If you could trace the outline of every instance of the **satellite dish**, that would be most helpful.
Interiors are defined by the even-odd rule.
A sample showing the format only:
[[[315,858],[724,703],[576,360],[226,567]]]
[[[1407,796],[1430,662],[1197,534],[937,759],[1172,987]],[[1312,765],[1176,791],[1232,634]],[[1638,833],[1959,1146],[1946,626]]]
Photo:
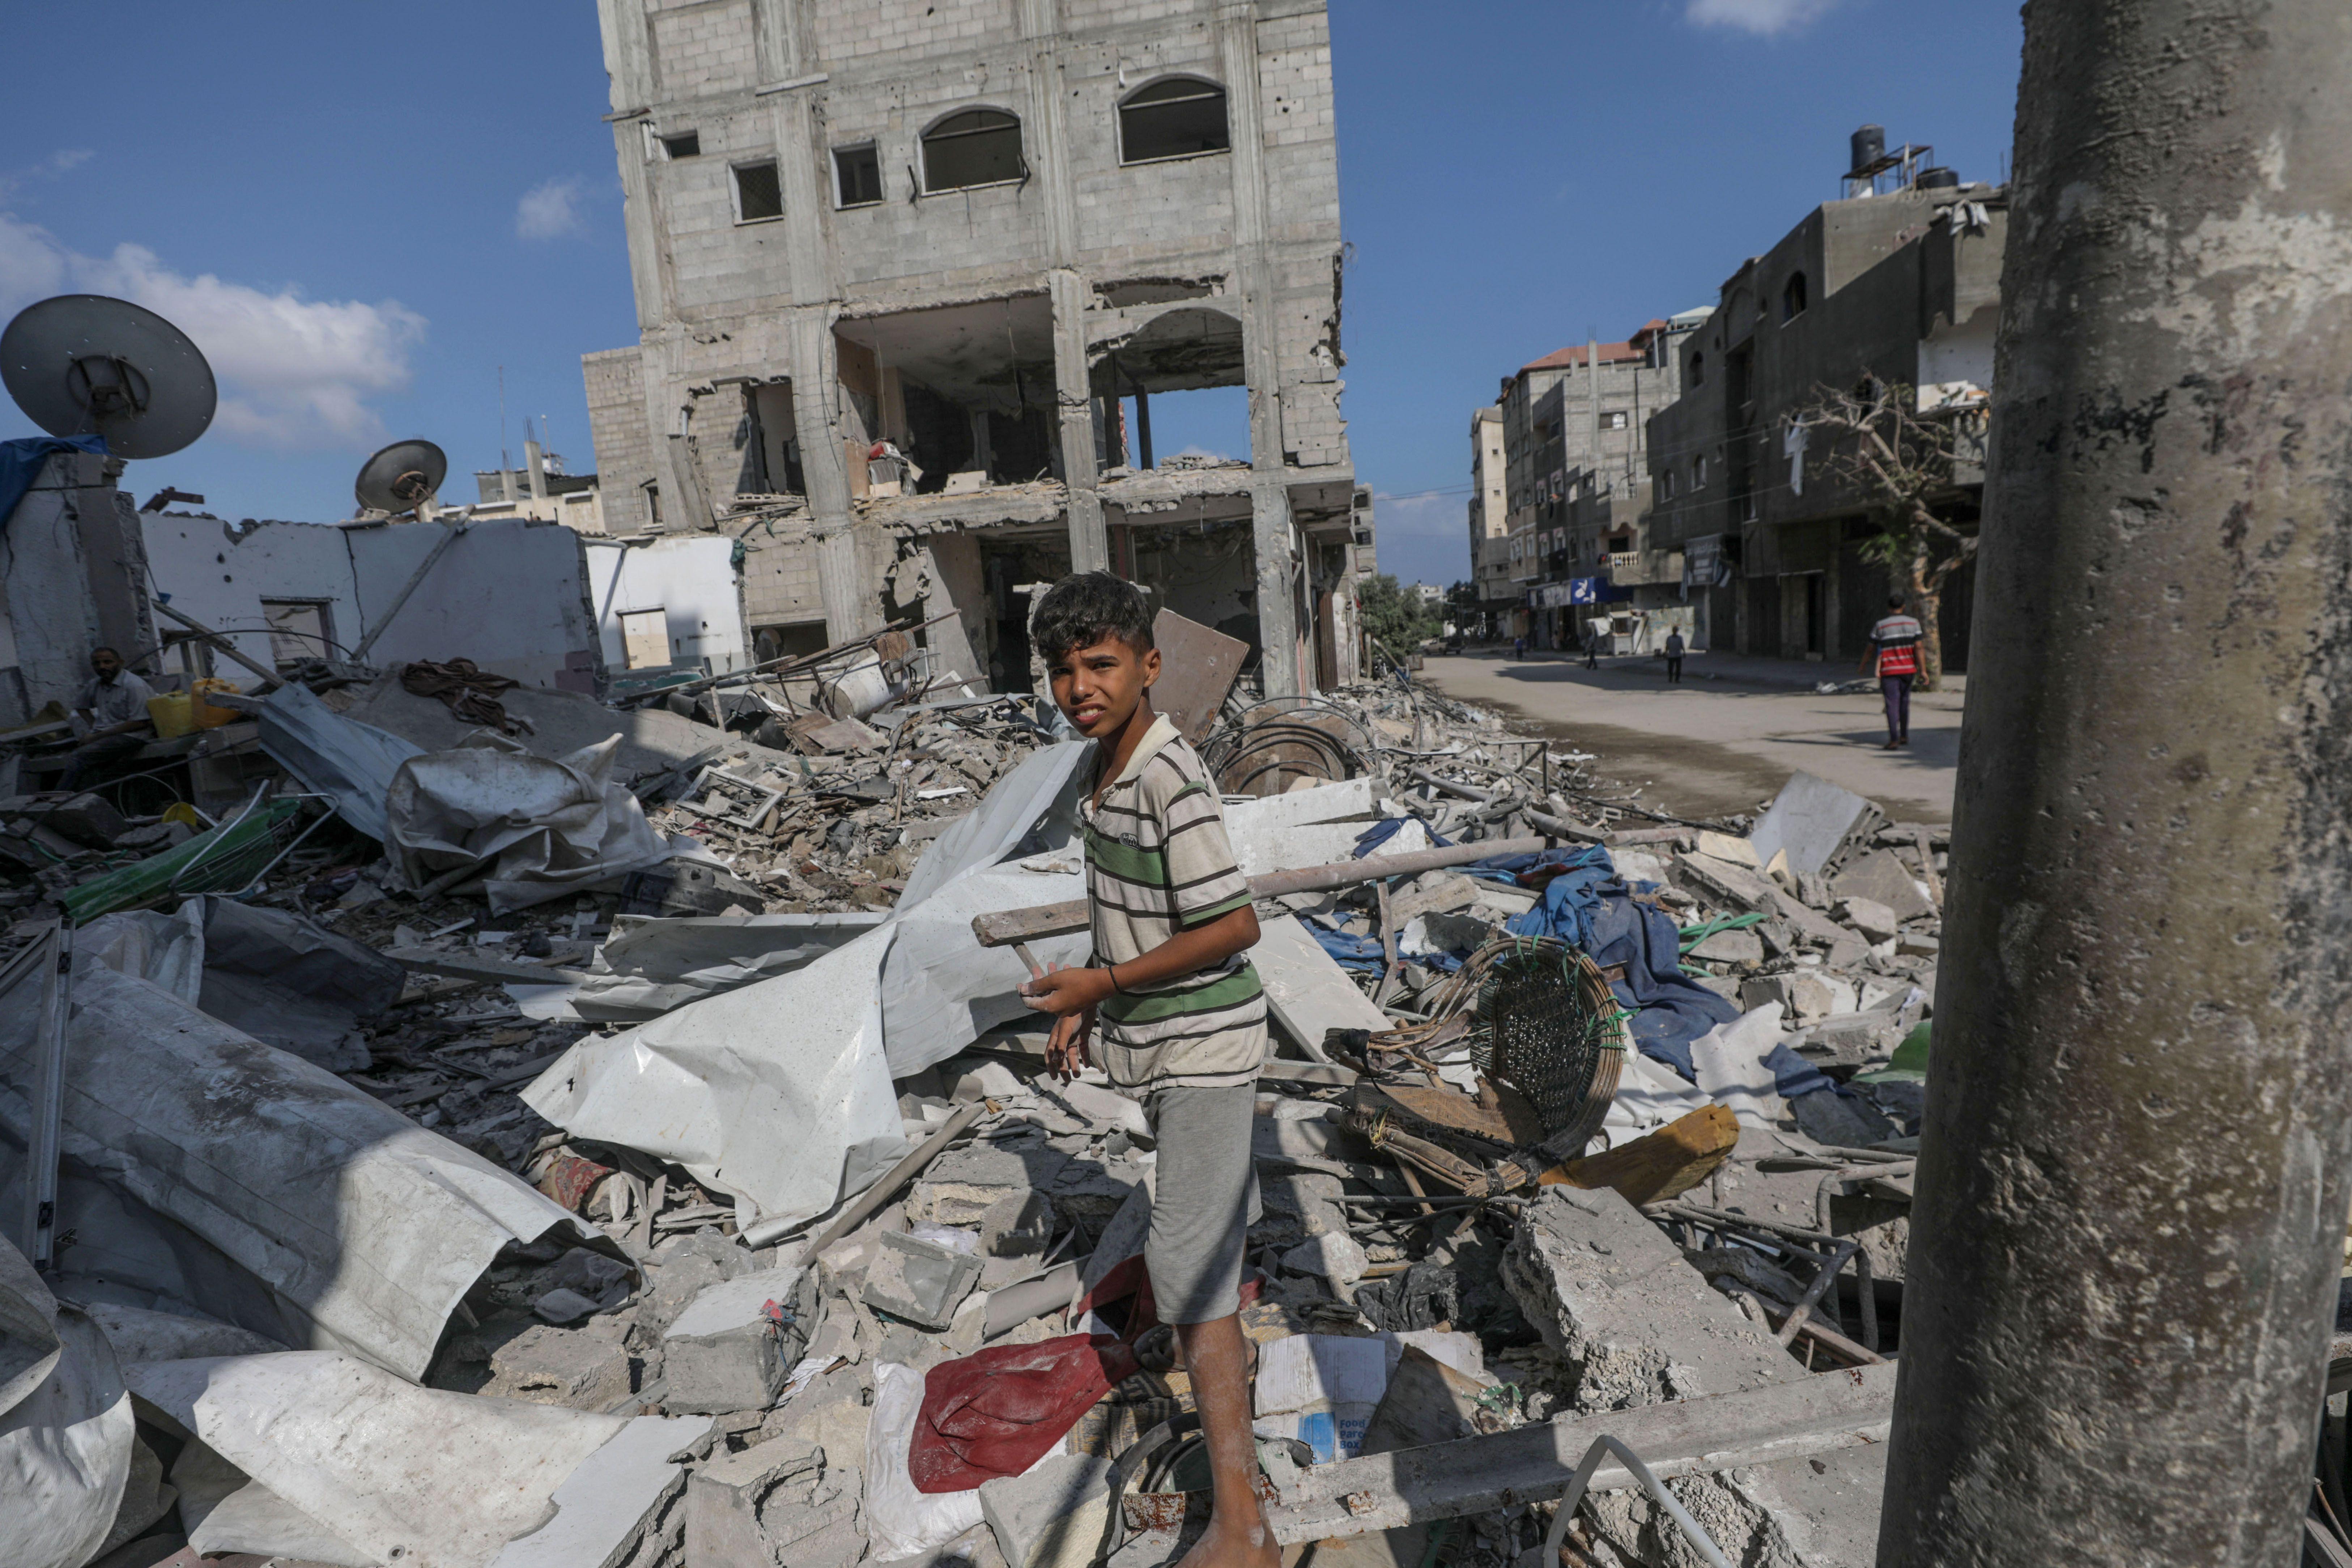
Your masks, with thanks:
[[[447,473],[447,458],[441,448],[428,440],[414,438],[393,443],[373,455],[361,468],[355,483],[355,496],[361,507],[390,514],[415,510],[420,517],[431,517],[436,490]]]
[[[163,317],[130,301],[87,294],[57,296],[25,308],[0,334],[0,380],[32,422],[56,437],[101,435],[111,456],[129,458],[158,458],[183,449],[207,429],[218,403],[215,379],[205,357],[187,336]]]

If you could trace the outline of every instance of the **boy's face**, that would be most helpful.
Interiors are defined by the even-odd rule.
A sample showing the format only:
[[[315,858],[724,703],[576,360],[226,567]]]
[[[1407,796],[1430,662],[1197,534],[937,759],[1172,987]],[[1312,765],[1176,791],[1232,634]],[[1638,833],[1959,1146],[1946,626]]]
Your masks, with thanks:
[[[1160,656],[1157,648],[1140,654],[1115,635],[1067,651],[1047,663],[1051,692],[1059,710],[1088,739],[1101,739],[1117,734],[1135,713],[1146,691],[1156,680],[1160,669]]]

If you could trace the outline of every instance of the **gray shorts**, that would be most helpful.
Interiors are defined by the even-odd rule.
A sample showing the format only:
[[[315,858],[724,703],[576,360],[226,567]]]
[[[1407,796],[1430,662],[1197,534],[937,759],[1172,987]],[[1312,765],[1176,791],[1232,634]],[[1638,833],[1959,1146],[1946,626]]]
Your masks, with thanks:
[[[1152,1092],[1143,1104],[1157,1146],[1154,1201],[1145,1254],[1159,1319],[1165,1323],[1186,1324],[1213,1321],[1236,1312],[1249,1226],[1262,1215],[1251,1143],[1255,1084],[1221,1088],[1171,1086]]]

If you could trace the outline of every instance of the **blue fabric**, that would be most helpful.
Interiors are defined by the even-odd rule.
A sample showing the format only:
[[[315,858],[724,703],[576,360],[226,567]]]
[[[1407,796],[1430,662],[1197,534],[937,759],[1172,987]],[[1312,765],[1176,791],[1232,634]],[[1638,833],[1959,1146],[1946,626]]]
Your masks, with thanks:
[[[16,506],[35,481],[47,458],[58,452],[78,451],[104,456],[107,450],[103,437],[93,435],[70,437],[44,437],[0,441],[0,531],[4,531]]]
[[[1801,1056],[1787,1044],[1780,1044],[1763,1058],[1763,1065],[1776,1075],[1776,1091],[1786,1100],[1826,1089],[1836,1089],[1840,1087],[1817,1066]]]
[[[1636,1048],[1695,1081],[1689,1044],[1713,1027],[1741,1017],[1741,1009],[1685,973],[1679,964],[1679,931],[1673,920],[1655,908],[1633,901],[1633,890],[1617,873],[1605,847],[1595,846],[1567,852],[1545,852],[1569,868],[1552,879],[1536,907],[1512,919],[1506,929],[1513,934],[1556,937],[1580,947],[1603,970],[1622,966],[1622,974],[1611,983],[1620,1003],[1634,1014],[1628,1026]]]
[[[1356,839],[1352,854],[1354,858],[1363,858],[1386,843],[1402,830],[1406,822],[1418,819],[1409,816],[1382,819],[1371,825]],[[1451,841],[1427,828],[1423,824],[1433,845],[1441,847],[1451,847]]]
[[[1301,921],[1306,929],[1340,967],[1377,974],[1383,971],[1382,946],[1377,939],[1328,929],[1312,919]]]

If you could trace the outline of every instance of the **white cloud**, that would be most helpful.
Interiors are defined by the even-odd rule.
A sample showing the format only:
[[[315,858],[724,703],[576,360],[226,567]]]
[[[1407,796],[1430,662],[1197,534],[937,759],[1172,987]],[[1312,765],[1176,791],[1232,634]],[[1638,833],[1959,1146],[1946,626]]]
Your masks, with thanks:
[[[1727,27],[1760,36],[1771,36],[1807,25],[1832,7],[1838,0],[1690,0],[1685,19],[1697,26]]]
[[[214,430],[243,445],[290,447],[324,442],[357,446],[381,439],[384,426],[367,398],[404,387],[410,379],[409,353],[425,331],[425,320],[396,302],[311,301],[290,285],[270,293],[209,274],[194,277],[176,274],[144,247],[124,244],[105,258],[76,255],[46,231],[0,212],[0,317],[64,288],[125,298],[156,311],[187,332],[212,365],[222,389]]]
[[[550,179],[524,194],[519,200],[515,218],[516,235],[522,239],[551,239],[579,231],[582,226],[577,205],[583,184],[577,177],[566,176]]]

